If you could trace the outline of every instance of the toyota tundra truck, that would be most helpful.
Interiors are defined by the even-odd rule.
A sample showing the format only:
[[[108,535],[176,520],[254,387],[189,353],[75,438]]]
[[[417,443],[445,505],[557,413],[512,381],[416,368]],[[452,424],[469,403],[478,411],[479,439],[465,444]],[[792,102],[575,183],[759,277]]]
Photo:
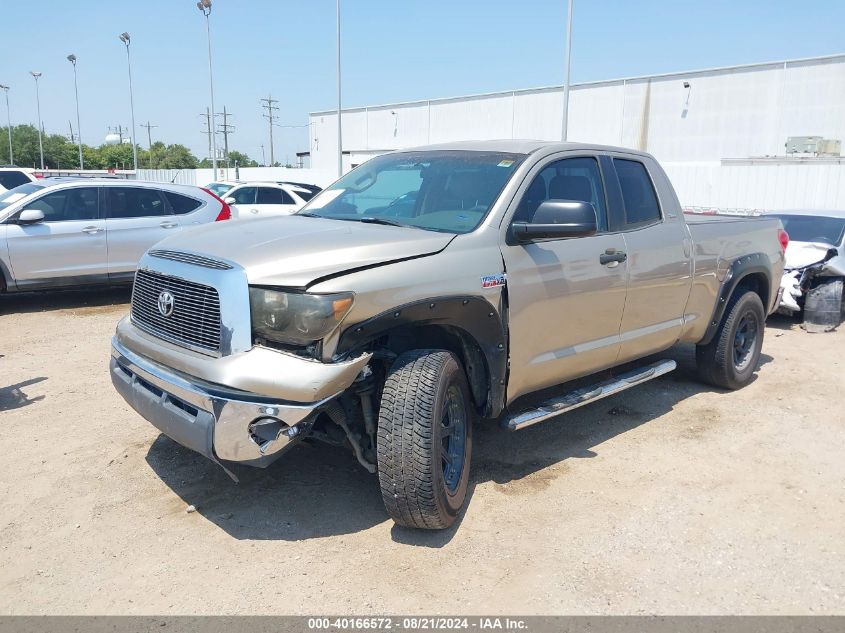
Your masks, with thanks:
[[[143,256],[135,276],[130,314],[117,324],[109,366],[113,384],[128,403],[165,435],[221,465],[236,479],[237,464],[264,468],[301,441],[345,445],[360,465],[377,476],[387,513],[398,525],[439,530],[451,526],[466,501],[474,429],[493,420],[514,432],[657,377],[676,368],[659,354],[679,342],[694,343],[700,378],[717,387],[734,390],[748,384],[757,369],[767,316],[777,307],[787,238],[777,218],[685,217],[666,174],[652,155],[628,149],[584,144],[507,140],[435,145],[377,156],[340,178],[293,216],[200,226],[158,243]]]

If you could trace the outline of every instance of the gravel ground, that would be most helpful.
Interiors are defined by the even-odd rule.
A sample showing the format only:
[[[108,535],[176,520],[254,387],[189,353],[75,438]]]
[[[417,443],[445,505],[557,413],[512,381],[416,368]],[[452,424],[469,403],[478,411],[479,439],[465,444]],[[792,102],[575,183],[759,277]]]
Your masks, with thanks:
[[[111,387],[107,370],[110,337],[117,320],[127,311],[128,290],[0,296],[0,614],[259,614],[349,613],[622,614],[821,614],[845,613],[845,428],[843,412],[845,331],[810,336],[786,319],[774,317],[768,326],[759,377],[738,393],[721,392],[694,382],[691,347],[678,347],[667,353],[681,365],[675,373],[547,423],[509,435],[495,427],[477,429],[469,510],[452,529],[434,534],[396,528],[383,511],[376,481],[343,450],[301,445],[267,470],[246,470],[237,486],[214,464],[166,439],[130,409]]]

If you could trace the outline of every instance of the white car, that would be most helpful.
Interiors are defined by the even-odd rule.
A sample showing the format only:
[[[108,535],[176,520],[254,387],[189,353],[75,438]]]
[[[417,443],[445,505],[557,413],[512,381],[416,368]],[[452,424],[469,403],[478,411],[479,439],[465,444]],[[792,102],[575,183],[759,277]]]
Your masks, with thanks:
[[[0,167],[0,193],[4,192],[24,184],[38,181],[34,174],[35,170],[31,168],[5,167]]]
[[[282,215],[289,215],[300,209],[314,194],[306,188],[288,184],[272,182],[250,182],[237,185],[225,193],[225,202],[231,207],[233,219],[244,219],[266,217]]]

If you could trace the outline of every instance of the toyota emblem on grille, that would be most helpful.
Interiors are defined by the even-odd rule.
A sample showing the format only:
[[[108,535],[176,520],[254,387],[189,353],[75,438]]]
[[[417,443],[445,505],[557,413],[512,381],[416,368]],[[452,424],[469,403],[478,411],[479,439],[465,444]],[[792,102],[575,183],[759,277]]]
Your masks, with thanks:
[[[157,302],[158,309],[161,315],[165,317],[171,316],[174,310],[175,302],[174,296],[170,292],[165,290],[159,294]]]

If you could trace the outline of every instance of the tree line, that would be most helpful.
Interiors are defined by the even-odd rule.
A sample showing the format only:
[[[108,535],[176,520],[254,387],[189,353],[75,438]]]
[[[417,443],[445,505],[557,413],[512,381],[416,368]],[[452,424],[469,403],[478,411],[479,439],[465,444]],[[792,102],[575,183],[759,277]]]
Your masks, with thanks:
[[[157,140],[149,149],[137,146],[139,169],[188,169],[212,166],[208,159],[199,160],[186,146],[179,144],[166,144]],[[82,144],[84,169],[133,169],[133,153],[131,143],[117,144],[103,144],[98,147]],[[42,135],[44,155],[44,165],[46,169],[79,169],[78,145],[62,134],[46,134]],[[12,125],[12,150],[15,166],[41,168],[37,127],[31,125]],[[242,152],[229,151],[229,166],[257,167],[258,163]],[[9,156],[8,127],[0,127],[0,163],[13,164]]]

